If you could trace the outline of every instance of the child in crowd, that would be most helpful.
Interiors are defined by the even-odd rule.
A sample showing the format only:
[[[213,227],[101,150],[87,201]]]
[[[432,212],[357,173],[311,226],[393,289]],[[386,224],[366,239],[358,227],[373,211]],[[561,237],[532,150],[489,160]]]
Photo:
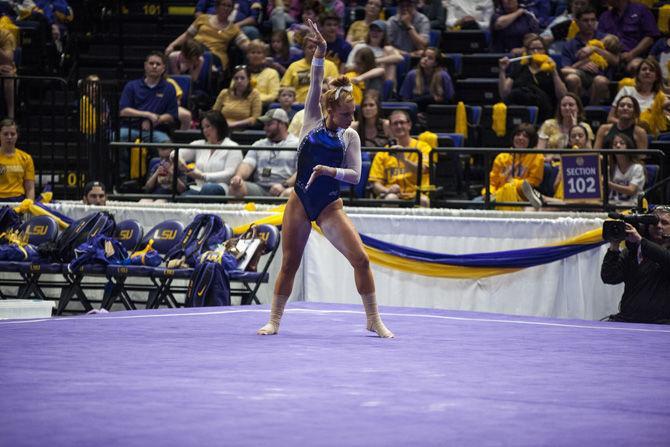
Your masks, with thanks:
[[[280,88],[279,92],[278,101],[281,107],[287,114],[289,118],[289,121],[292,120],[296,112],[291,106],[295,103],[296,93],[294,87],[285,86]]]
[[[148,177],[144,187],[144,191],[150,194],[172,194],[172,187],[174,167],[174,163],[170,159],[171,148],[161,148],[157,150],[159,156],[150,160]],[[187,189],[185,176],[177,176],[177,193],[181,194]],[[153,201],[150,199],[143,199],[143,201]]]
[[[627,154],[616,154],[610,170],[610,178],[608,182],[610,190],[609,200],[611,204],[626,206],[633,206],[637,205],[637,199],[643,190],[645,182],[645,173],[644,168],[637,158]],[[634,149],[635,147],[630,137],[622,133],[617,133],[612,140],[612,149]]]

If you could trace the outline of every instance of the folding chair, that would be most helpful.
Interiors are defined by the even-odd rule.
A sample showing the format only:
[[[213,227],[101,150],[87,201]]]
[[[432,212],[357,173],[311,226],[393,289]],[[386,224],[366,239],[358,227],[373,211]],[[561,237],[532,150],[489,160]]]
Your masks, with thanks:
[[[241,296],[241,305],[248,305],[252,303],[260,304],[256,295],[261,285],[268,282],[269,278],[268,270],[275,256],[280,243],[280,233],[278,228],[274,225],[262,224],[257,227],[257,233],[266,243],[263,255],[264,262],[260,268],[260,262],[257,272],[239,271],[230,272],[229,278],[231,283],[241,283],[243,286],[236,288],[231,288],[231,295]]]
[[[40,278],[42,274],[59,274],[62,270],[62,265],[59,263],[45,263],[26,261],[0,261],[0,272],[13,273],[18,273],[21,277],[20,281],[3,280],[3,285],[19,286],[17,297],[19,299],[27,299],[34,296],[43,300],[48,299],[41,288],[47,283],[40,284]],[[20,230],[28,236],[28,243],[36,247],[45,242],[54,242],[58,233],[58,225],[54,219],[49,216],[35,216],[21,226]],[[61,284],[49,283],[48,285],[63,285]],[[1,294],[3,299],[7,298]]]
[[[85,264],[72,271],[68,268],[68,265],[64,265],[62,274],[68,284],[61,293],[57,308],[57,315],[61,315],[69,302],[76,295],[82,303],[88,303],[91,307],[90,300],[86,295],[84,289],[107,290],[108,287],[113,287],[113,283],[108,280],[106,284],[98,283],[81,284],[85,277],[106,277],[107,265],[99,264]],[[119,222],[116,226],[113,237],[121,242],[126,250],[130,251],[134,250],[142,238],[143,234],[143,230],[141,225],[137,220],[130,219]]]
[[[156,284],[150,285],[126,285],[127,278],[144,278],[151,279],[153,273],[156,267],[137,265],[108,265],[106,269],[106,275],[112,284],[106,291],[101,307],[105,309],[110,310],[114,303],[119,299],[127,310],[135,310],[136,307],[128,292],[129,290],[136,291],[140,291],[155,292]],[[175,220],[166,220],[153,227],[144,237],[140,242],[139,247],[144,247],[153,239],[153,247],[159,254],[163,255],[169,251],[179,240],[183,231],[184,227],[183,223]]]
[[[146,308],[149,309],[157,308],[164,303],[169,307],[180,307],[175,297],[175,293],[185,292],[186,288],[172,288],[172,282],[176,279],[181,279],[186,280],[190,279],[194,272],[194,268],[178,268],[156,267],[153,271],[150,278],[156,287],[155,292],[150,293]],[[230,239],[233,235],[233,229],[227,224],[223,224],[226,232],[225,240]]]

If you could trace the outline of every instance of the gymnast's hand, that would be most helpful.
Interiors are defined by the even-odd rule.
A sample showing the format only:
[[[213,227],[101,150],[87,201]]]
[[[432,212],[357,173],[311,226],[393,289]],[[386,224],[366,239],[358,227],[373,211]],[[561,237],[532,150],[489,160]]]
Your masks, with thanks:
[[[313,171],[307,183],[306,188],[307,190],[314,181],[315,181],[317,177],[324,175],[332,177],[335,177],[336,173],[336,169],[328,166],[320,165],[316,165],[313,169]]]
[[[308,26],[311,33],[304,38],[314,43],[318,46],[314,56],[319,59],[325,57],[327,48],[327,43],[312,20],[308,18]]]

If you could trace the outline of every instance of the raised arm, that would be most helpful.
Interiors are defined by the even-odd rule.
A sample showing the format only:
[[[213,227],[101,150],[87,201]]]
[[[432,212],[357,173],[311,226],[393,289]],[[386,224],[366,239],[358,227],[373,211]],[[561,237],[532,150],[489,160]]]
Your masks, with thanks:
[[[312,59],[310,85],[305,103],[305,114],[303,124],[303,129],[309,129],[318,121],[322,118],[320,105],[321,87],[324,75],[324,58],[326,54],[327,44],[317,27],[311,20],[308,20],[308,24],[311,34],[305,37],[316,44],[317,48]]]

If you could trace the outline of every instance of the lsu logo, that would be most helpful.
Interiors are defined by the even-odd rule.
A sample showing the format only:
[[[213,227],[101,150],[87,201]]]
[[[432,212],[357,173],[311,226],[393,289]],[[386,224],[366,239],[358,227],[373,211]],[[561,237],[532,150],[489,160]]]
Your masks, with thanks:
[[[29,235],[46,235],[48,228],[47,226],[43,225],[36,225],[34,226],[29,226],[26,230],[26,234]]]
[[[128,268],[126,267],[123,267],[119,268],[119,273],[123,274],[127,274],[128,272]]]
[[[30,266],[30,270],[35,272],[39,272],[41,270],[41,266],[37,264],[31,264]]]
[[[173,240],[176,238],[177,234],[177,230],[172,230],[164,229],[166,230],[162,230],[157,236],[157,239],[169,240]]]
[[[118,237],[118,239],[123,240],[128,240],[132,237],[133,233],[133,230],[131,229],[126,229],[128,230],[123,230],[119,232]]]
[[[267,241],[269,237],[269,233],[265,232],[261,232],[257,233],[257,235],[259,238],[265,242],[267,242]]]

